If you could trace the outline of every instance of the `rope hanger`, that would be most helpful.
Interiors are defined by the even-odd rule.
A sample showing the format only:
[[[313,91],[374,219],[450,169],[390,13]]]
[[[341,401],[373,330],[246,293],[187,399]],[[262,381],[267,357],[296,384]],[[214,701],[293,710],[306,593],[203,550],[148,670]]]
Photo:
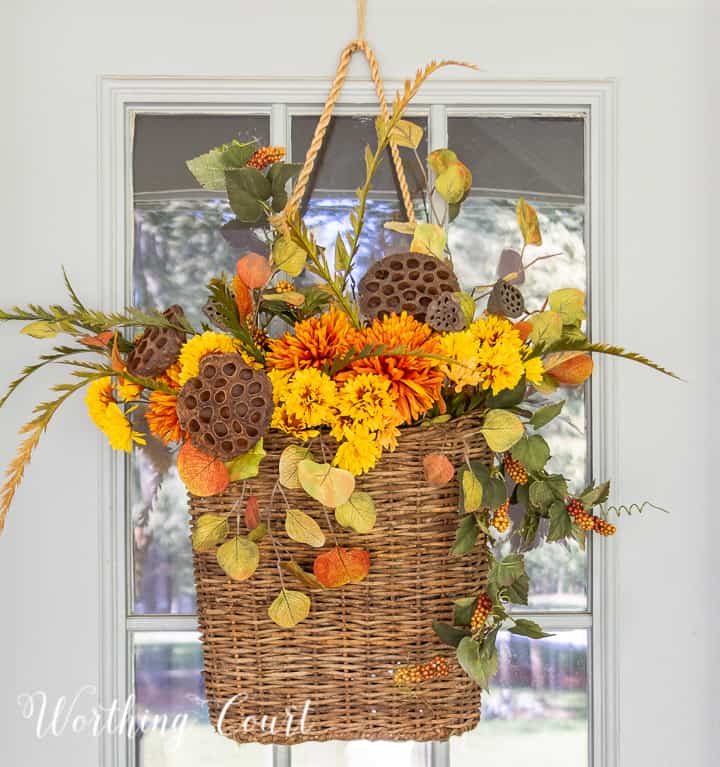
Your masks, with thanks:
[[[367,61],[379,104],[380,114],[383,120],[387,120],[389,116],[384,89],[377,60],[372,49],[365,39],[366,0],[357,0],[357,37],[348,44],[342,51],[336,72],[326,102],[315,129],[312,141],[308,149],[303,166],[286,207],[278,218],[277,225],[299,209],[313,170],[318,155],[322,147],[334,109],[339,99],[347,74],[351,59],[356,52],[361,52]],[[390,142],[390,150],[408,222],[416,222],[411,196],[397,145]]]

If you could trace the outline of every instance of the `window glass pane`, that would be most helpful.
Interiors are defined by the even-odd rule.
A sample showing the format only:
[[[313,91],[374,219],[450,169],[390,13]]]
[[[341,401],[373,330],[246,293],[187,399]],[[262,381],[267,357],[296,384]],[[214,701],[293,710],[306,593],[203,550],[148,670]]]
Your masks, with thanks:
[[[316,162],[306,198],[305,220],[319,243],[333,253],[336,234],[351,232],[350,213],[357,203],[355,189],[365,181],[363,154],[365,145],[376,146],[375,116],[341,116],[332,118],[325,142]],[[408,238],[384,229],[384,223],[390,220],[405,221],[406,217],[396,182],[391,158],[388,150],[375,176],[367,207],[365,224],[353,272],[357,282],[363,276],[370,262],[390,253],[407,250]],[[303,161],[317,121],[316,116],[297,116],[292,118],[292,156],[295,161]],[[410,149],[400,149],[408,184],[414,199],[422,184],[418,163]],[[427,153],[427,118],[413,115],[412,120],[426,131],[417,153],[422,159]],[[309,282],[315,278],[307,273],[302,279]],[[419,206],[416,215],[422,216]]]
[[[292,747],[292,767],[367,767],[371,765],[399,767],[425,767],[428,763],[426,758],[427,748],[425,744],[408,742],[379,742],[359,741],[343,742],[338,741],[325,743],[308,743]]]
[[[226,200],[201,191],[185,166],[185,161],[233,138],[244,141],[257,137],[262,145],[268,142],[269,120],[266,116],[143,116],[136,120],[134,148],[135,232],[132,280],[132,301],[139,307],[164,309],[176,302],[184,307],[190,322],[197,328],[204,319],[197,290],[223,271],[230,273],[239,254],[250,249],[260,250],[264,245],[253,230],[220,231],[222,226],[233,217]],[[195,602],[186,495],[174,467],[174,457],[155,440],[149,440],[148,450],[134,452],[130,460],[131,533],[133,557],[133,609],[136,614],[195,612]]]
[[[528,309],[540,309],[549,292],[559,287],[576,287],[587,291],[587,262],[584,239],[586,213],[584,194],[584,120],[577,118],[523,118],[460,117],[448,119],[448,143],[473,172],[473,188],[460,213],[449,229],[449,244],[457,274],[464,289],[488,285],[497,280],[500,255],[504,249],[520,249],[522,245],[514,211],[519,196],[525,197],[537,210],[544,242],[540,248],[529,248],[525,256],[525,264],[538,257],[559,254],[538,261],[528,269],[522,289]],[[588,557],[574,541],[566,546],[552,542],[527,553],[527,566],[531,577],[530,610],[587,610]],[[553,458],[550,466],[571,479],[570,488],[579,491],[586,485],[588,445],[586,391],[566,388],[558,392],[557,399],[567,399],[563,414],[542,431],[551,446]]]
[[[479,764],[501,764],[505,767],[581,767],[588,764],[588,634],[585,630],[562,631],[547,640],[533,640],[504,633],[498,636],[499,671],[491,683],[491,691],[483,697],[483,720],[473,732],[450,740],[451,767],[475,767]]]
[[[135,668],[135,726],[145,731],[134,740],[137,767],[196,767],[201,764],[216,767],[232,767],[241,764],[245,767],[272,767],[272,747],[255,744],[238,744],[216,733],[209,724],[202,677],[202,649],[197,635],[189,632],[162,633],[158,632],[141,632],[133,635]]]

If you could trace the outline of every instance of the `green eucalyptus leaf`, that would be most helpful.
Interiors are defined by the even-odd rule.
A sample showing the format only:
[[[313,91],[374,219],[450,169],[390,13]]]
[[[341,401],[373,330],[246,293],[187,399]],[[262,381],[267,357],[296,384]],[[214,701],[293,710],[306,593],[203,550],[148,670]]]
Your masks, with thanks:
[[[548,543],[565,539],[572,531],[572,520],[563,501],[556,500],[549,506],[549,527],[547,537]]]
[[[468,628],[463,629],[454,627],[444,622],[433,620],[432,625],[433,629],[442,642],[449,646],[457,648],[461,640],[465,637],[470,636],[471,632]]]
[[[477,605],[478,599],[477,595],[469,597],[464,597],[454,600],[454,616],[453,620],[455,625],[460,626],[469,626],[473,615]]]
[[[455,543],[451,550],[451,554],[458,556],[468,553],[475,546],[479,533],[479,527],[474,515],[470,514],[461,518],[458,528]]]
[[[561,413],[566,401],[563,400],[558,402],[549,404],[537,409],[528,422],[536,429],[542,428],[549,423]]]
[[[516,635],[537,639],[550,637],[555,635],[544,632],[539,624],[531,620],[523,618],[515,619],[515,625],[508,628],[509,632]]]

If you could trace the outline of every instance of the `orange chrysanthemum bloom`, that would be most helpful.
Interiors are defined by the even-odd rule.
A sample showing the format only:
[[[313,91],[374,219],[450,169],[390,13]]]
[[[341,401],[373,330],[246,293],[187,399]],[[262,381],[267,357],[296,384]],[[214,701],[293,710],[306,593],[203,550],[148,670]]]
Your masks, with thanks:
[[[441,386],[445,377],[440,368],[441,363],[436,359],[420,356],[403,356],[382,355],[367,357],[353,362],[349,369],[338,374],[338,380],[346,380],[356,374],[371,373],[384,377],[390,381],[390,390],[403,422],[408,423],[416,419],[437,404],[444,413],[444,402],[441,395]],[[353,346],[359,351],[368,346],[384,345],[389,349],[400,347],[408,351],[442,355],[443,351],[437,339],[432,337],[432,329],[403,312],[399,315],[394,314],[376,320],[368,327],[353,334]]]
[[[344,355],[350,347],[350,338],[352,326],[346,314],[339,310],[332,308],[319,316],[310,318],[295,325],[294,334],[286,333],[279,338],[270,341],[270,350],[266,356],[266,366],[271,369],[278,369],[295,371],[308,368],[322,369],[326,365],[331,364],[336,357]]]
[[[177,396],[156,389],[150,394],[148,407],[146,413],[146,422],[151,433],[165,444],[183,441],[185,435],[180,425],[176,410]],[[175,390],[180,388],[179,380],[181,367],[177,361],[158,379]]]

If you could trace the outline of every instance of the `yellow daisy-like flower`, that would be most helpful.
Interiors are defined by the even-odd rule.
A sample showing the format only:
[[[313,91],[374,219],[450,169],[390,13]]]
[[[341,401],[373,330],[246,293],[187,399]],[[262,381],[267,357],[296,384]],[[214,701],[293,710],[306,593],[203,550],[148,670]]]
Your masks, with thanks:
[[[334,409],[337,403],[337,387],[330,377],[315,368],[305,368],[296,372],[289,383],[284,405],[288,413],[309,428],[331,423],[334,418]]]
[[[443,354],[457,361],[458,364],[444,364],[442,368],[449,380],[455,384],[455,391],[460,392],[466,386],[477,386],[481,381],[481,373],[478,367],[481,348],[481,344],[470,330],[444,334],[440,340]]]
[[[363,424],[373,431],[378,431],[384,428],[385,422],[397,412],[393,395],[390,390],[390,380],[380,375],[366,373],[358,375],[346,381],[340,391],[337,405],[341,418]]]
[[[85,400],[87,407],[89,416],[98,428],[102,428],[104,421],[107,408],[111,403],[115,402],[113,395],[113,386],[111,377],[107,377],[96,380],[89,384],[86,394]]]
[[[346,440],[339,445],[333,461],[334,465],[350,472],[356,476],[371,470],[376,464],[382,453],[382,448],[376,434],[372,432],[364,425],[357,425],[355,429],[347,434]]]
[[[319,435],[319,431],[315,429],[307,429],[303,420],[288,411],[285,405],[281,405],[274,408],[271,420],[271,428],[281,431],[295,438],[305,441]]]
[[[504,317],[497,315],[487,315],[480,318],[471,324],[469,330],[473,337],[478,340],[481,344],[493,346],[501,342],[506,343],[511,343],[520,348],[523,343],[519,333],[512,323]]]
[[[206,355],[216,353],[236,353],[241,351],[240,343],[236,340],[227,335],[213,331],[207,331],[199,335],[194,336],[183,345],[179,357],[180,370],[179,377],[180,386],[184,385],[187,381],[199,374],[200,362]]]
[[[483,390],[491,388],[494,395],[506,389],[513,389],[519,382],[524,372],[524,366],[522,358],[514,343],[510,342],[500,342],[494,345],[483,345],[480,353],[479,368]]]
[[[529,382],[537,385],[541,384],[543,379],[544,367],[541,358],[535,357],[524,362],[524,368],[526,377]]]
[[[134,383],[120,374],[116,380],[116,389],[119,399],[123,402],[132,402],[137,400],[144,389],[142,385]]]
[[[117,403],[113,402],[107,406],[101,429],[105,433],[112,448],[116,450],[127,452],[131,452],[133,444],[146,445],[146,438],[140,433],[133,430],[132,425]]]

